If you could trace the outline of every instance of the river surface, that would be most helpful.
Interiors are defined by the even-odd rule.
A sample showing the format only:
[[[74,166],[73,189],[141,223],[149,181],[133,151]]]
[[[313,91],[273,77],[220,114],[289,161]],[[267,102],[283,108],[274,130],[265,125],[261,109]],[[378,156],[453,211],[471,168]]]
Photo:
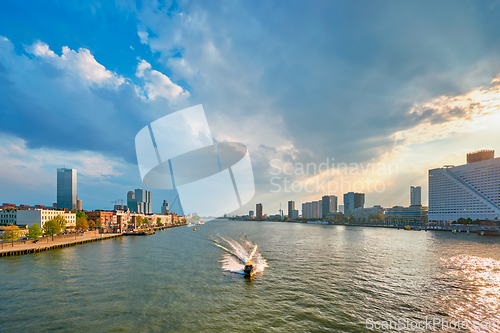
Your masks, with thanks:
[[[43,332],[50,331],[73,332],[237,332],[323,332],[428,331],[409,325],[435,320],[434,330],[455,332],[470,331],[495,332],[494,321],[500,319],[500,239],[438,231],[408,231],[388,229],[268,222],[243,222],[216,220],[196,230],[185,226],[163,230],[149,236],[124,237],[39,253],[0,259],[0,332]],[[243,243],[248,241],[258,246],[257,251],[268,266],[251,279],[223,268],[227,252],[215,244],[221,237]],[[384,327],[386,321],[399,322],[400,326]],[[455,329],[457,322],[463,328]]]

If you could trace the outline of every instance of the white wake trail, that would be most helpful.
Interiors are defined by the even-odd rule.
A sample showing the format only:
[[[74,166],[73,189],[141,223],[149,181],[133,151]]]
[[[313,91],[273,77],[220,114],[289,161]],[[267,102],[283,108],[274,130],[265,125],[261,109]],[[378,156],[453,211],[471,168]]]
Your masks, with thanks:
[[[251,261],[254,267],[255,273],[262,273],[268,265],[267,262],[257,250],[258,246],[257,245],[245,240],[241,240],[241,243],[232,239],[218,236],[227,243],[228,247],[222,246],[218,241],[214,240],[215,245],[222,249],[226,252],[221,261],[223,270],[240,274],[244,274],[244,265],[247,261]],[[243,242],[245,246],[241,244]],[[253,249],[250,252],[249,249]]]

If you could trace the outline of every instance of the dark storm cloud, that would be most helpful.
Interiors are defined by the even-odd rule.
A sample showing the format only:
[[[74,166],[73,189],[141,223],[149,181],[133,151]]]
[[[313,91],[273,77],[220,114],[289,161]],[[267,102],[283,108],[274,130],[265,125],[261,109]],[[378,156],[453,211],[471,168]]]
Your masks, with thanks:
[[[487,83],[500,71],[499,52],[500,10],[487,4],[455,1],[435,2],[325,2],[307,6],[302,2],[273,3],[269,2],[236,2],[205,6],[199,3],[183,5],[184,14],[202,18],[207,40],[213,41],[227,61],[240,83],[249,87],[256,98],[263,95],[273,99],[268,117],[281,116],[296,150],[312,150],[316,157],[333,156],[354,162],[365,160],[389,150],[393,144],[391,134],[425,122],[439,123],[464,114],[452,109],[448,114],[436,113],[433,109],[411,114],[411,109],[415,103],[421,103],[439,96],[461,94],[473,88]],[[235,93],[231,87],[234,78],[211,77],[221,89],[208,96],[198,89],[196,97],[218,101],[219,109],[232,117],[256,112],[255,104],[247,103],[246,96]],[[184,32],[181,43],[185,50],[183,56],[194,65],[198,62],[201,72],[211,70],[203,66],[196,54],[204,39],[198,34],[195,38]],[[160,25],[149,24],[144,19],[144,23],[161,38],[163,32]],[[202,87],[198,77],[187,80],[195,88]],[[224,100],[230,100],[239,105],[237,109],[224,106]],[[159,50],[166,58],[170,57],[168,50]]]

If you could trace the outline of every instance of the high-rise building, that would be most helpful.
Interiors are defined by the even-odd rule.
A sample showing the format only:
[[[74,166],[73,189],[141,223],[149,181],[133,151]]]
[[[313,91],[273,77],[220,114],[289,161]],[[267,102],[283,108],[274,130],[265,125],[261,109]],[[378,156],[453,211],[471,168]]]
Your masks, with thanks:
[[[135,199],[135,195],[134,191],[128,191],[127,196],[127,206],[131,212],[137,212],[137,200]]]
[[[344,214],[344,205],[339,205],[338,208],[339,206],[338,211],[343,214]]]
[[[288,217],[291,218],[292,218],[293,210],[295,210],[295,202],[293,201],[288,201]]]
[[[293,209],[291,218],[293,219],[297,219],[299,216],[299,212],[298,210],[294,210]]]
[[[492,156],[489,154],[478,152],[467,155],[468,164],[457,166],[446,166],[439,168],[429,170],[429,222],[435,223],[456,221],[460,218],[469,218],[482,220],[500,218],[500,158],[483,158]]]
[[[151,192],[147,190],[142,189],[138,188],[140,189],[135,189],[135,198],[137,202],[138,213],[148,214],[152,214],[151,201]]]
[[[364,207],[365,198],[365,194],[363,193],[359,193],[349,192],[345,194],[344,195],[344,214],[345,218],[348,218],[352,216],[354,212],[354,209],[362,207]]]
[[[415,186],[411,186],[410,191],[410,205],[413,206],[421,206],[421,187],[419,186],[413,187]]]
[[[133,191],[129,191],[127,194],[127,205],[130,211],[135,213],[148,214],[152,214],[151,201],[151,192],[143,189],[138,188]]]
[[[337,197],[332,195],[333,196],[323,196],[322,199],[322,210],[321,217],[324,218],[328,214],[331,212],[337,212]]]
[[[261,203],[257,203],[259,204],[256,204],[256,217],[258,218],[262,218],[263,214],[263,208]]]
[[[163,203],[161,207],[161,214],[168,214],[169,210],[169,206],[167,200],[163,200]]]
[[[59,168],[61,169],[57,169],[57,208],[73,209],[77,209],[77,170],[75,169]]]
[[[249,215],[252,219],[254,216],[254,211],[250,210],[252,211],[249,211]]]

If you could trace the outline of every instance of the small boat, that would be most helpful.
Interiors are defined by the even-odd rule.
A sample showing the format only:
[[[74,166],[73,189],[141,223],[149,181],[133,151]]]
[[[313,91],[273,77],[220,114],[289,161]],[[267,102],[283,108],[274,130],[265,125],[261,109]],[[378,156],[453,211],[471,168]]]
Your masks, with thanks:
[[[248,261],[247,261],[243,270],[245,274],[245,276],[251,276],[253,274],[254,270],[254,268],[252,262]]]

